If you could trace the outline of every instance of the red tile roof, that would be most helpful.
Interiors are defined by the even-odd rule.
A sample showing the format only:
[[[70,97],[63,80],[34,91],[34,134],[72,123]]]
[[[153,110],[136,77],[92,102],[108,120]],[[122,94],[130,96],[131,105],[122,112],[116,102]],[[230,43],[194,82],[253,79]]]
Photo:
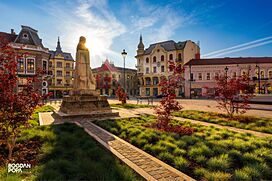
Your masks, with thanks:
[[[17,36],[16,34],[12,34],[3,32],[0,32],[0,39],[1,43],[3,40],[9,42],[7,43],[14,42]]]
[[[201,59],[193,59],[186,63],[185,65],[216,65],[233,64],[250,64],[267,63],[272,63],[272,57],[239,57],[231,58],[225,57],[227,58],[219,58]]]

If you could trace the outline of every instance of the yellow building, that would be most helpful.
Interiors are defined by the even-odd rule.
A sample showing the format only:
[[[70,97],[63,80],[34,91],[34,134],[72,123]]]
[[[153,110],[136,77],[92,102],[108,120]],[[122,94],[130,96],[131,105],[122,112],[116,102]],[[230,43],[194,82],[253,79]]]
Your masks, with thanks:
[[[160,80],[160,77],[164,76],[168,77],[173,73],[169,71],[168,62],[171,61],[181,62],[183,65],[192,59],[196,58],[200,58],[200,49],[198,45],[192,41],[188,40],[181,42],[176,42],[172,40],[152,44],[146,49],[144,49],[144,45],[142,41],[142,36],[140,36],[140,41],[138,45],[137,54],[135,57],[137,60],[137,74],[139,79],[140,85],[140,96],[157,96],[161,94],[160,88],[158,84]],[[177,89],[176,96],[184,96],[184,86],[178,90]]]
[[[60,98],[64,96],[62,95],[68,95],[72,87],[72,83],[74,66],[74,60],[71,54],[72,53],[67,53],[62,51],[60,44],[59,38],[58,37],[57,48],[56,46],[56,51],[49,51],[50,53],[49,66],[49,73],[52,77],[52,78],[49,82],[49,92],[51,92],[53,98]]]

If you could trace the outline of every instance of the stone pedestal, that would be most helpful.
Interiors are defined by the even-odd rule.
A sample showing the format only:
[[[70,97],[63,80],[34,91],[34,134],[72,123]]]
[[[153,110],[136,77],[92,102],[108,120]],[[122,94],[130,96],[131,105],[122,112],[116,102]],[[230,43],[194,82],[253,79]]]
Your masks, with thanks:
[[[119,112],[113,112],[107,100],[107,97],[98,95],[97,94],[94,90],[92,94],[88,93],[89,94],[79,94],[73,93],[72,95],[66,96],[63,99],[60,109],[56,114],[61,117],[63,118],[80,117],[97,118],[108,117],[112,117],[119,116]]]

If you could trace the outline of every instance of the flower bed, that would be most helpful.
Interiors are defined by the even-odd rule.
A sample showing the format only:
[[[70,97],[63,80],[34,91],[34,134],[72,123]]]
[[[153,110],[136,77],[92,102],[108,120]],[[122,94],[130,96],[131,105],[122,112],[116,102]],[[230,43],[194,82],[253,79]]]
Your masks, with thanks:
[[[95,121],[96,124],[145,151],[176,168],[181,171],[198,180],[250,180],[271,179],[272,175],[272,137],[268,138],[257,138],[249,134],[236,133],[225,129],[221,129],[212,127],[208,127],[188,122],[182,122],[173,120],[171,124],[194,128],[195,132],[191,135],[182,135],[153,129],[146,126],[152,124],[156,119],[151,116],[144,117],[102,121]]]
[[[217,113],[200,111],[192,110],[186,110],[182,111],[173,113],[174,116],[186,118],[201,121],[213,123],[225,126],[231,126],[233,127],[245,129],[257,131],[267,133],[271,133],[272,135],[272,120],[271,118],[267,118],[248,116],[239,115],[241,116],[235,116],[232,118],[229,117],[225,114],[221,114]]]

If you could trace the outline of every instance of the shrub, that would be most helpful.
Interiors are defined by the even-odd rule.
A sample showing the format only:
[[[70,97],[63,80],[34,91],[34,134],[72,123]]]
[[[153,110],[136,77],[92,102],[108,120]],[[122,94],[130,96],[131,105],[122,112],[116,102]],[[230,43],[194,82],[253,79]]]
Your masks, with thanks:
[[[174,162],[174,156],[167,152],[163,152],[158,155],[158,156],[160,160],[164,161],[169,164],[173,164]]]
[[[187,172],[190,170],[189,165],[190,165],[188,161],[183,157],[179,156],[180,157],[175,157],[174,160],[174,164],[176,167],[178,169],[182,171]]]
[[[157,155],[163,152],[166,152],[167,150],[165,146],[159,145],[157,144],[151,147],[151,153],[154,153],[152,154]]]
[[[197,155],[195,159],[196,163],[203,165],[205,165],[207,161],[207,158],[204,156],[203,155],[199,155],[198,157]]]
[[[206,176],[205,174],[206,179],[212,181],[226,181],[231,179],[231,174],[225,172],[217,171],[215,172],[208,172]]]
[[[200,145],[196,145],[190,148],[188,152],[188,156],[193,159],[194,159],[199,156],[202,155],[206,157],[209,157],[212,153],[211,149],[206,146],[207,145],[201,144]]]
[[[244,153],[246,154],[242,155],[242,161],[244,165],[259,163],[263,162],[263,159],[256,154],[252,153]]]
[[[234,177],[237,180],[244,177],[245,178],[250,178],[247,180],[259,180],[260,176],[260,174],[259,174],[257,169],[247,166],[246,166],[242,168],[236,171],[235,170]]]
[[[176,156],[181,156],[186,154],[186,150],[177,148],[173,151],[173,155]]]
[[[227,154],[223,154],[221,155],[216,157],[212,157],[207,163],[208,168],[215,171],[227,171],[230,167],[231,163],[230,162],[229,156]]]
[[[157,143],[160,145],[166,148],[168,150],[166,151],[172,152],[178,147],[174,144],[170,142],[161,140]]]

